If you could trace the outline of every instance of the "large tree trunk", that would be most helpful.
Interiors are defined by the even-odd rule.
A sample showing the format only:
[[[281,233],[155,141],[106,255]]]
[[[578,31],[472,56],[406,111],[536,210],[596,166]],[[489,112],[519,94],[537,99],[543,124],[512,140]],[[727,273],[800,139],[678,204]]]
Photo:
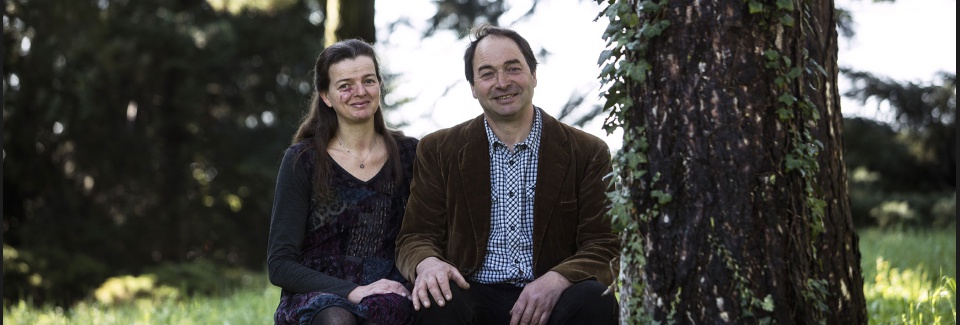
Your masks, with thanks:
[[[341,24],[336,32],[337,38],[341,40],[355,38],[360,38],[368,42],[372,43],[376,42],[375,18],[375,0],[340,0],[340,16]]]
[[[641,268],[624,267],[624,281],[642,280],[644,287],[630,297],[620,296],[625,307],[630,299],[641,299],[642,313],[656,320],[694,323],[861,324],[866,323],[865,304],[857,238],[851,219],[842,152],[840,100],[837,85],[837,38],[833,1],[782,2],[764,2],[760,8],[755,1],[725,0],[720,1],[669,1],[662,10],[641,14],[641,25],[666,19],[670,24],[660,35],[648,38],[646,52],[632,52],[651,65],[648,77],[630,90],[634,105],[625,115],[628,134],[646,135],[646,162],[638,168],[648,172],[634,183],[633,202],[639,211],[654,211],[637,218],[645,260]],[[787,75],[797,66],[800,75]]]
[[[358,38],[370,43],[376,43],[375,14],[375,0],[326,0],[325,3],[326,8],[325,12],[327,21],[324,27],[328,29],[325,37],[330,38],[325,41],[326,47],[338,41],[350,39]]]

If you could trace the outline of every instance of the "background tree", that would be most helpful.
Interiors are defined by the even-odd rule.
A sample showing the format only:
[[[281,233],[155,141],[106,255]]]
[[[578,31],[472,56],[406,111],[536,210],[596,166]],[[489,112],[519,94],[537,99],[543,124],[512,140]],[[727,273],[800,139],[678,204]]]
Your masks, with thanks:
[[[898,81],[861,71],[843,69],[842,74],[850,80],[851,88],[845,95],[864,104],[875,102],[878,110],[885,104],[893,111],[893,119],[890,123],[851,117],[846,120],[845,153],[851,177],[851,198],[855,223],[860,226],[880,226],[941,227],[956,223],[956,73],[940,72],[937,81],[927,84]]]
[[[78,2],[38,1],[8,1],[4,7],[4,102],[5,174],[3,195],[4,291],[5,302],[27,297],[37,302],[65,303],[84,296],[109,276],[150,272],[162,267],[204,261],[220,266],[262,270],[276,168],[308,102],[314,61],[324,44],[324,26],[330,16],[339,17],[333,34],[338,39],[357,38],[375,42],[374,1],[290,0],[262,1],[100,1]],[[325,11],[333,3],[338,10],[336,14]]]
[[[620,299],[623,318],[628,323],[666,322],[705,323],[857,324],[866,322],[857,237],[851,221],[842,153],[842,119],[839,107],[836,19],[833,1],[730,1],[708,2],[678,1],[610,1],[605,13],[611,23],[605,34],[611,46],[599,59],[605,66],[601,76],[610,86],[607,105],[612,111],[609,127],[623,127],[625,135],[623,152],[617,157],[624,188],[613,195],[615,220],[624,237]]]
[[[58,303],[81,297],[112,275],[172,272],[182,278],[208,271],[207,277],[178,287],[199,291],[196,284],[219,286],[227,267],[263,271],[267,227],[277,164],[308,102],[312,65],[323,44],[330,0],[82,1],[10,1],[4,5],[4,102],[3,275],[5,303],[23,297]],[[955,171],[955,137],[932,137],[910,124],[847,119],[844,129],[855,225],[873,225],[889,218],[890,224],[935,225],[955,221],[955,183],[943,185],[942,171]],[[449,28],[463,38],[471,26],[483,21],[509,26],[533,13],[540,2],[534,1],[516,21],[502,21],[512,1],[441,0],[426,34]],[[339,1],[338,39],[358,37],[373,41],[374,1]],[[903,98],[918,95],[920,100],[889,100],[893,104],[933,103],[930,98],[944,99],[942,126],[955,126],[955,77],[942,83],[912,85],[920,89],[943,88],[945,96],[906,91],[870,92]],[[931,144],[925,148],[953,148],[953,167],[933,166],[935,149],[918,150],[912,139],[954,140],[947,147]],[[575,94],[557,116],[580,126],[593,116],[575,109],[585,104],[584,94]],[[883,144],[884,150],[862,149],[860,143]],[[538,58],[547,61],[551,53],[538,48]],[[873,75],[882,82],[910,85]],[[652,191],[668,202],[670,193]],[[632,27],[623,30],[640,31],[639,18]],[[659,26],[642,30],[655,36]],[[632,43],[634,54],[642,43]],[[728,35],[738,29],[726,26]]]
[[[62,303],[82,296],[110,275],[135,274],[162,264],[206,260],[221,265],[262,270],[276,167],[308,100],[313,62],[322,47],[323,27],[307,18],[324,7],[316,1],[278,1],[264,7],[216,8],[203,1],[7,1],[4,13],[4,132],[6,156],[4,160],[4,298],[25,297]]]
[[[336,0],[325,0],[327,11],[326,27],[329,31],[333,31],[332,36],[325,40],[325,44],[331,44],[339,40],[358,38],[370,43],[376,43],[375,10],[375,0],[352,0],[348,1]],[[336,12],[329,12],[336,9]]]

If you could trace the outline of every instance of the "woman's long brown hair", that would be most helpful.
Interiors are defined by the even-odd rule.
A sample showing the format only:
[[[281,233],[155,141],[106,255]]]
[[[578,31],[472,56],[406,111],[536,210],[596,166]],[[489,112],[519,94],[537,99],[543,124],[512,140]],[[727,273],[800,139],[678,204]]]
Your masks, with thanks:
[[[316,152],[316,161],[312,172],[314,193],[317,198],[323,200],[331,197],[329,185],[332,166],[331,158],[327,152],[327,146],[330,140],[334,137],[339,126],[336,112],[320,98],[319,93],[328,89],[330,82],[329,70],[332,65],[348,59],[364,56],[371,58],[374,64],[377,79],[381,86],[381,95],[383,91],[383,83],[377,58],[373,48],[370,44],[358,39],[351,39],[338,42],[324,49],[317,59],[314,71],[314,89],[309,109],[292,140],[292,144],[303,142]],[[392,168],[394,180],[398,185],[403,180],[402,164],[399,158],[399,151],[395,137],[402,136],[402,132],[388,129],[383,116],[382,98],[377,98],[380,105],[374,114],[374,124],[375,132],[382,136],[388,156],[387,161],[390,166],[385,165],[384,168]]]

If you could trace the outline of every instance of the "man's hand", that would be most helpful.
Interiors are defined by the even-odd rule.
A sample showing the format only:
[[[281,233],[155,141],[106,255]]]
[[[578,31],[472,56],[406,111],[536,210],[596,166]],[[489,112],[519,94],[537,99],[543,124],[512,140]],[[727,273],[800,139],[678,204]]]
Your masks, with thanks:
[[[362,286],[358,286],[347,295],[348,301],[355,304],[359,304],[362,299],[368,296],[376,294],[385,294],[392,293],[409,298],[410,294],[406,288],[401,283],[386,279],[382,279],[368,285]]]
[[[573,284],[559,273],[553,271],[549,271],[541,277],[526,285],[522,291],[517,301],[510,312],[511,318],[510,325],[524,324],[546,324],[557,301],[565,289]]]
[[[460,288],[465,289],[469,289],[469,284],[455,267],[435,257],[428,257],[419,263],[416,268],[417,274],[411,298],[415,309],[419,311],[421,305],[426,308],[430,308],[430,301],[428,294],[433,297],[439,306],[443,307],[446,301],[453,299],[449,284],[451,280],[455,281]]]

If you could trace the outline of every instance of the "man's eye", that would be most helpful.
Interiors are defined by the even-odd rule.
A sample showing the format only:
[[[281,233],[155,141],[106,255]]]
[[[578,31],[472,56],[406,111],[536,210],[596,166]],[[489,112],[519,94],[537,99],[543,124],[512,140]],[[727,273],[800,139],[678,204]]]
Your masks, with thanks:
[[[368,80],[364,80],[364,83],[368,85],[371,85],[376,84],[376,80],[372,79],[366,79]]]

